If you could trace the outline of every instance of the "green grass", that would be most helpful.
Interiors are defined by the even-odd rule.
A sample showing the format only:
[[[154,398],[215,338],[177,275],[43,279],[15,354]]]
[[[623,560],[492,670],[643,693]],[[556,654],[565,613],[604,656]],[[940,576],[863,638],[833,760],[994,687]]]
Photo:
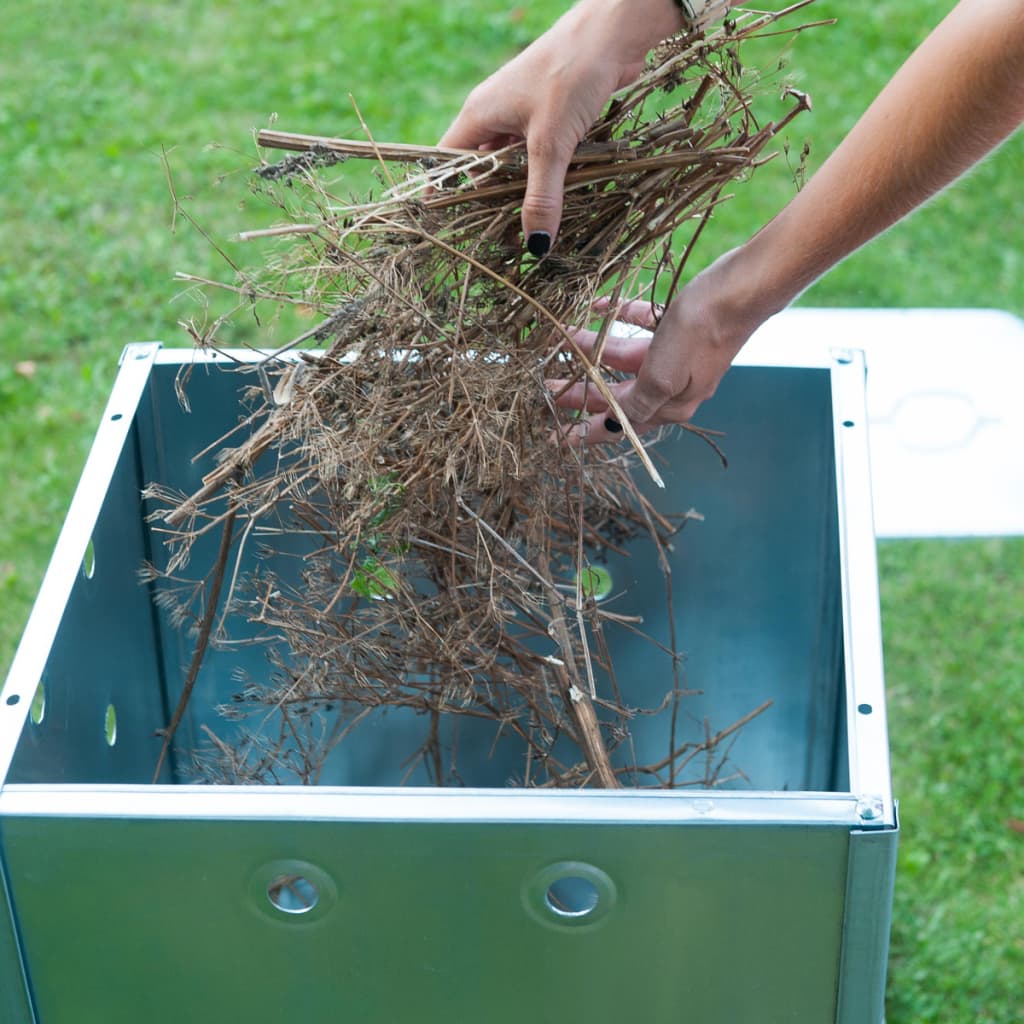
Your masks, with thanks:
[[[1024,540],[885,542],[879,548],[893,775],[903,820],[895,905],[888,1021],[996,1024],[1020,1019],[1024,958],[1024,836],[1017,831],[1024,816],[1024,763],[1021,756],[1024,721],[1024,634],[1023,628]]]
[[[0,80],[0,127],[4,165],[0,202],[0,478],[8,482],[0,510],[0,667],[8,663],[55,540],[125,343],[155,338],[184,345],[177,321],[202,311],[171,279],[177,269],[217,277],[224,270],[208,244],[184,225],[171,234],[172,207],[160,156],[167,148],[178,191],[220,246],[243,262],[256,257],[230,238],[237,231],[267,222],[268,213],[250,202],[242,170],[256,161],[250,133],[276,113],[283,129],[357,136],[350,91],[379,139],[436,141],[470,87],[545,27],[565,5],[549,0],[517,7],[494,0],[462,0],[284,4],[32,0],[6,9]],[[1024,545],[1009,542],[883,544],[881,557],[894,767],[904,820],[888,1023],[1010,1021],[1020,1010],[1023,839],[1006,822],[1020,817],[1023,653],[1019,624]],[[996,306],[1022,315],[1020,224],[1024,223],[1024,137],[1017,137],[964,181],[825,278],[802,301],[813,306]],[[810,140],[813,170],[950,1],[888,0],[867,7],[822,0],[817,12],[842,17],[841,25],[807,34],[792,48],[789,77],[814,97],[814,112],[793,125],[791,150]],[[794,189],[784,159],[764,168],[708,230],[694,266],[739,242],[774,214]]]

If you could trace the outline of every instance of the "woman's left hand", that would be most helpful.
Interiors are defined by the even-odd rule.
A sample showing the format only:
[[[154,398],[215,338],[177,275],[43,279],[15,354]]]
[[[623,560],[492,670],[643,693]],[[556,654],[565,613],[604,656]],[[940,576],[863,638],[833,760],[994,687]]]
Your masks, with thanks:
[[[702,402],[711,397],[739,350],[765,317],[745,315],[732,300],[727,283],[731,252],[689,282],[663,313],[647,301],[629,301],[615,311],[616,320],[652,331],[654,335],[630,336],[608,333],[601,356],[601,365],[633,376],[628,380],[610,382],[610,390],[637,434],[665,425],[689,422]],[[558,406],[590,413],[567,432],[572,443],[593,444],[621,440],[621,428],[614,418],[607,401],[592,383],[585,380],[571,384],[562,379],[547,382]],[[574,332],[574,342],[588,356],[593,355],[599,333],[581,329]],[[607,300],[595,307],[598,313],[609,311]]]

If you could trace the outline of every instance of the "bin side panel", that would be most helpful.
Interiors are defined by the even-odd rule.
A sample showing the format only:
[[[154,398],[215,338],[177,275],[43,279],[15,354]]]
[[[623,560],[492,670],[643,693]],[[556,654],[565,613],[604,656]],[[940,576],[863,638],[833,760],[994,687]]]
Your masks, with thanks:
[[[895,828],[875,831],[854,830],[850,837],[846,903],[838,1005],[837,1024],[858,1024],[865,1021],[873,1024],[884,1021],[885,984],[896,868],[898,833]]]
[[[2,843],[0,843],[0,1020],[7,1024],[35,1024],[29,998],[29,990],[19,943],[17,930],[8,891],[7,874],[2,855]]]
[[[685,655],[684,684],[702,693],[683,702],[683,719],[724,728],[770,698],[773,706],[742,729],[721,776],[741,771],[733,786],[769,790],[830,790],[835,780],[832,759],[838,721],[842,720],[842,654],[841,587],[831,384],[828,371],[802,368],[735,367],[700,412],[700,424],[724,432],[719,441],[730,462],[725,469],[711,451],[690,435],[676,437],[664,445],[666,491],[649,491],[658,508],[675,513],[695,507],[704,520],[690,523],[673,542],[673,605],[680,645]],[[622,579],[635,578],[626,611],[642,616],[644,632],[663,639],[670,634],[664,587],[653,560],[633,557]],[[655,705],[667,688],[668,668],[655,675],[656,657],[644,641],[635,638],[612,652],[619,678],[640,685],[642,697]],[[664,754],[663,721],[636,720],[630,728],[643,762]]]
[[[41,722],[26,722],[14,757],[8,781],[21,783],[90,782],[138,783],[151,781],[160,745],[154,734],[166,723],[152,592],[138,576],[149,553],[142,508],[138,434],[134,428],[128,435],[111,478],[94,528],[86,563],[76,568],[76,578],[42,674],[45,700]]]
[[[8,818],[5,828],[15,899],[42,1020],[49,1024],[177,1024],[184,1020],[245,1020],[251,1024],[425,1021],[486,1021],[490,1024],[520,1024],[524,1021],[700,1021],[704,1024],[771,1021],[816,1024],[835,1019],[849,831],[839,827],[515,825],[456,823],[360,823]],[[599,904],[588,924],[558,917],[543,904],[553,865],[566,863],[579,875],[598,878]],[[308,876],[319,887],[320,900],[308,915],[282,913],[267,902],[267,884],[281,871]]]

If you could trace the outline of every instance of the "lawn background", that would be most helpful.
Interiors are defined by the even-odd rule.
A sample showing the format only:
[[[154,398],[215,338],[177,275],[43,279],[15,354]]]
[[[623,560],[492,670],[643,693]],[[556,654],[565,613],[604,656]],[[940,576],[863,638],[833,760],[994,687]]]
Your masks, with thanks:
[[[171,279],[176,270],[221,277],[223,269],[207,242],[181,224],[171,234],[172,208],[160,155],[166,148],[179,193],[215,240],[244,262],[258,257],[230,239],[234,232],[267,222],[268,214],[248,201],[244,170],[256,162],[250,133],[276,115],[283,130],[358,136],[350,91],[379,139],[433,143],[454,115],[469,88],[542,30],[565,6],[550,0],[519,6],[492,0],[358,2],[152,3],[33,0],[8,7],[0,49],[0,479],[8,481],[0,512],[0,673],[8,666],[63,518],[125,343],[141,340],[187,343],[176,322],[200,311]],[[1023,540],[884,542],[880,554],[894,775],[903,817],[887,1021],[1006,1022],[1020,1018],[1024,1001],[1024,853],[1021,742],[1024,732]],[[1023,315],[1024,138],[1019,135],[969,177],[828,276],[800,300],[809,306],[992,306]],[[813,14],[840,17],[839,25],[803,36],[794,49],[788,77],[813,95],[814,112],[797,121],[788,137],[795,152],[809,139],[813,171],[908,53],[952,3],[909,0],[857,5],[820,0]],[[792,177],[782,158],[763,170],[707,230],[694,268],[752,233],[793,193]]]

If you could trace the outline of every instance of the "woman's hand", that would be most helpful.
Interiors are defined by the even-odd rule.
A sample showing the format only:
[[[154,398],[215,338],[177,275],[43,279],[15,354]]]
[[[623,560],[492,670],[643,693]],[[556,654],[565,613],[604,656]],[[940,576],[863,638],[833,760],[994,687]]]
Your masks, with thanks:
[[[687,284],[663,313],[646,301],[627,302],[615,312],[616,320],[653,331],[652,335],[632,337],[608,334],[601,357],[601,365],[632,375],[631,379],[611,383],[609,388],[638,434],[663,425],[689,422],[702,402],[711,397],[740,349],[760,323],[774,310],[752,311],[742,302],[743,289],[730,286],[734,260],[743,256],[740,249],[721,258]],[[569,385],[563,380],[552,380],[547,383],[559,407],[586,411],[590,415],[570,429],[568,436],[573,443],[595,444],[621,439],[621,428],[594,384],[583,381]],[[598,332],[578,330],[573,337],[578,347],[589,356],[594,353]],[[609,312],[607,301],[598,303],[597,312]]]
[[[564,179],[574,151],[613,93],[636,79],[643,68],[648,49],[682,27],[682,17],[673,0],[582,0],[532,45],[474,89],[438,145],[455,148],[493,150],[520,140],[526,140],[528,159],[528,183],[522,209],[522,224],[529,251],[538,257],[546,253],[556,237],[561,217]]]

